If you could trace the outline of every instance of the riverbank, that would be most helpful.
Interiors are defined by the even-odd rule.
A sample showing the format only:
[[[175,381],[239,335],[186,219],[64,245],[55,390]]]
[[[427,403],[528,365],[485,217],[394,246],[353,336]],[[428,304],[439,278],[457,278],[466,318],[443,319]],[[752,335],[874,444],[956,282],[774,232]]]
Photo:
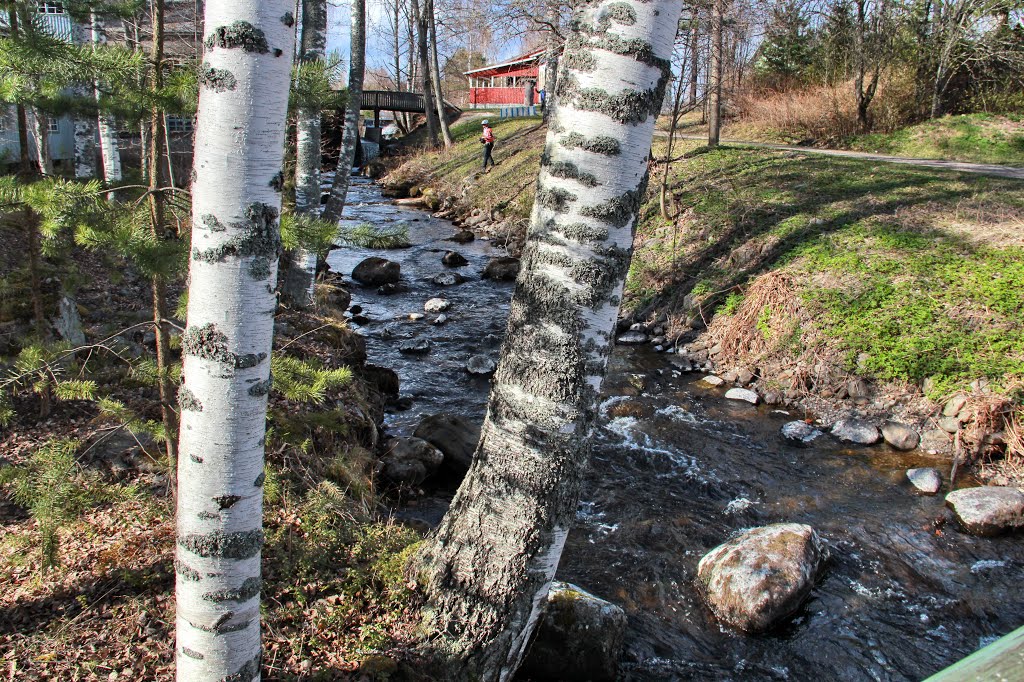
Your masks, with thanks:
[[[1024,185],[1017,181],[781,151],[721,148],[711,151],[685,140],[672,153],[686,156],[671,166],[666,185],[666,219],[660,215],[659,192],[664,166],[656,164],[640,221],[624,305],[626,320],[635,327],[632,339],[674,353],[683,368],[718,373],[727,383],[755,390],[759,399],[800,411],[828,425],[845,418],[867,419],[878,426],[892,419],[911,428],[924,449],[977,462],[998,483],[1021,482],[1021,412],[1017,395],[1024,373],[1024,315],[1021,223],[1024,219]],[[536,121],[514,120],[497,124],[499,167],[487,174],[478,173],[477,121],[456,127],[458,144],[449,150],[414,155],[394,166],[382,181],[392,194],[424,196],[423,203],[481,233],[504,238],[513,252],[521,242],[532,204],[533,185],[546,132]],[[666,140],[657,139],[653,155],[664,157]]]

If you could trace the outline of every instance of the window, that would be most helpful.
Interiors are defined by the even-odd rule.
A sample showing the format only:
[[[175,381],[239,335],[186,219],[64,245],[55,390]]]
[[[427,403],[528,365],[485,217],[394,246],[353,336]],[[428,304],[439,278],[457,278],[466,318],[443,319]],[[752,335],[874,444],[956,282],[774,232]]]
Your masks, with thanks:
[[[166,119],[167,132],[172,133],[189,133],[193,131],[194,126],[193,119],[174,116],[168,116]]]
[[[37,2],[37,14],[65,14],[66,10],[61,2],[46,2]]]
[[[60,132],[59,124],[59,120],[54,118],[48,118],[47,121],[47,125],[48,133],[52,134],[56,134]]]

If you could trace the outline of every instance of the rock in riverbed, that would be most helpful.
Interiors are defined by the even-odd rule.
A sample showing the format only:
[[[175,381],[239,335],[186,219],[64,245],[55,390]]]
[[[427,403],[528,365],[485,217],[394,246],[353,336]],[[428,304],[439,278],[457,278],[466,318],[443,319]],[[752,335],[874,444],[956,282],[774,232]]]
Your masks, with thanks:
[[[496,364],[494,360],[484,355],[474,355],[466,362],[466,371],[474,375],[491,375],[496,369]]]
[[[757,393],[749,389],[737,388],[733,388],[726,392],[725,398],[732,400],[743,401],[753,405],[757,405],[760,399]]]
[[[474,241],[475,237],[474,233],[468,230],[460,230],[447,240],[462,244]]]
[[[459,253],[455,251],[447,251],[442,258],[442,262],[445,266],[452,267],[457,267],[467,265],[468,263],[467,259]]]
[[[749,530],[714,549],[702,558],[698,567],[698,579],[702,595],[708,605],[720,620],[743,631],[753,633],[765,631],[784,618],[795,612],[811,591],[829,556],[828,548],[811,527],[803,524],[783,523]]]
[[[472,457],[480,437],[480,426],[475,424],[460,416],[447,414],[439,414],[425,417],[416,428],[414,436],[430,443],[440,450],[445,456],[443,467],[458,478],[464,476],[472,461]]]
[[[915,449],[918,445],[920,441],[920,437],[916,431],[908,425],[893,421],[887,421],[883,426],[881,432],[884,439],[890,446],[897,449],[907,451]]]
[[[907,470],[906,474],[908,479],[916,490],[925,495],[934,495],[941,489],[942,483],[941,475],[937,469],[928,467],[930,468],[914,468]]]
[[[399,346],[399,351],[404,354],[417,355],[424,355],[430,352],[431,348],[430,340],[425,339],[414,339],[401,343]]]
[[[452,286],[460,284],[466,281],[464,277],[455,272],[444,272],[433,277],[431,281],[435,284],[441,286]]]
[[[513,281],[517,278],[520,267],[520,263],[519,259],[512,257],[501,257],[490,260],[487,264],[482,275],[484,279],[490,279],[498,281]]]
[[[1016,488],[988,486],[956,490],[948,494],[945,499],[946,505],[951,508],[962,526],[972,535],[991,536],[1019,529],[1024,527],[1024,493]]]
[[[444,456],[436,447],[420,438],[392,438],[386,444],[387,451],[378,464],[378,472],[395,485],[417,485],[436,471],[442,464]]]
[[[621,335],[616,339],[616,343],[622,345],[637,345],[646,343],[648,339],[647,335],[638,331],[631,331]]]
[[[781,430],[781,435],[788,444],[804,447],[809,446],[814,440],[823,435],[822,431],[803,421],[792,421],[785,424]]]
[[[842,441],[864,445],[871,445],[877,443],[881,438],[879,431],[874,425],[859,419],[845,419],[837,422],[833,427],[831,431],[832,435]]]
[[[368,286],[378,286],[398,282],[401,272],[400,264],[380,257],[370,257],[359,263],[353,270],[352,279]]]
[[[627,618],[622,608],[591,594],[572,584],[555,582],[551,587],[538,624],[535,638],[522,667],[523,674],[532,679],[568,682],[610,682],[617,679],[618,663],[624,643]]]
[[[424,305],[425,312],[434,314],[441,313],[448,310],[451,306],[451,304],[448,300],[440,298],[431,298]]]

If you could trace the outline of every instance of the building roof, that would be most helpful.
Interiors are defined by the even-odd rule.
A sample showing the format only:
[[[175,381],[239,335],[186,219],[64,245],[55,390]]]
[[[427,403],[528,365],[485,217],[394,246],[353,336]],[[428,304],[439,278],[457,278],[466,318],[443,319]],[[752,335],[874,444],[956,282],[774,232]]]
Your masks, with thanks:
[[[483,77],[493,75],[511,75],[508,73],[515,70],[515,75],[519,75],[522,70],[533,62],[538,62],[540,57],[544,54],[545,50],[541,49],[514,58],[507,61],[464,72],[462,73],[467,76]]]

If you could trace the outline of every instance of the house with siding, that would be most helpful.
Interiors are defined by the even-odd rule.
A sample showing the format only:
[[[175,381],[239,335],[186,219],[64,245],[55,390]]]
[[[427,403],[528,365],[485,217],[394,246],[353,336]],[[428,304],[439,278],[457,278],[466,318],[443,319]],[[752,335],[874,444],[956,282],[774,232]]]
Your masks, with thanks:
[[[519,56],[507,61],[478,68],[463,73],[469,80],[469,108],[487,108],[517,106],[532,106],[539,103],[539,97],[536,93],[544,87],[544,70],[542,66],[544,60],[545,50],[541,49]]]

